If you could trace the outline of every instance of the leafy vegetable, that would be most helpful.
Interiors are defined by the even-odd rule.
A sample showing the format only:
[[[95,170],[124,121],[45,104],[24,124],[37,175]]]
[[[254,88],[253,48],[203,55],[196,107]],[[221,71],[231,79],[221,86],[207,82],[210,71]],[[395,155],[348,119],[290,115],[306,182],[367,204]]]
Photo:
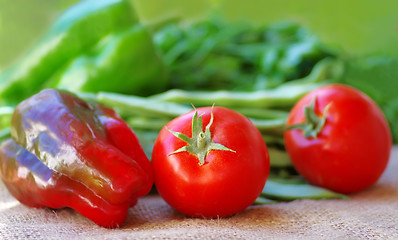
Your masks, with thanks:
[[[398,96],[396,90],[398,87],[398,57],[386,56],[373,56],[369,57],[361,57],[351,58],[345,61],[345,71],[339,80],[339,82],[350,85],[362,91],[367,94],[381,107],[389,122],[394,140],[394,142],[398,142]]]
[[[302,78],[308,75],[316,64],[323,59],[333,57],[333,53],[320,42],[315,35],[299,25],[291,23],[281,23],[268,26],[257,26],[241,23],[231,23],[222,20],[217,14],[210,18],[187,25],[183,23],[170,23],[157,30],[154,36],[154,42],[162,52],[165,62],[170,70],[170,79],[169,88],[175,88],[191,90],[218,90],[222,89],[246,91],[260,90],[275,87],[286,81]]]

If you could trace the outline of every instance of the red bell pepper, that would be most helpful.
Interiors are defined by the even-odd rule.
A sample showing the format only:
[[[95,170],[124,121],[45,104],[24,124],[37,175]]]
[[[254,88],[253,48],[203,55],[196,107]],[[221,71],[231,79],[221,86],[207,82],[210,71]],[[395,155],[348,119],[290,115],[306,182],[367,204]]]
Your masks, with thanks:
[[[67,207],[74,209],[100,226],[112,228],[119,226],[124,222],[129,208],[137,203],[137,198],[148,193],[153,185],[153,172],[151,164],[145,154],[135,134],[121,118],[111,109],[104,106],[88,103],[68,92],[51,89],[46,89],[19,104],[16,108],[11,121],[11,138],[2,143],[0,150],[0,176],[11,194],[25,205],[38,208],[45,207],[56,209]]]

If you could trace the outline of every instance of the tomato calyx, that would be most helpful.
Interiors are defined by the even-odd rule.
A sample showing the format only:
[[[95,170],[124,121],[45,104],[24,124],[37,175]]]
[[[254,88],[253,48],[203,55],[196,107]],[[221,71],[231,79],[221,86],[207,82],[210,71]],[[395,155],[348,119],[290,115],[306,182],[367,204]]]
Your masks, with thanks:
[[[236,152],[228,148],[221,144],[213,142],[211,135],[210,128],[213,123],[214,116],[213,115],[214,105],[211,111],[211,116],[210,120],[208,124],[205,128],[205,130],[203,133],[203,126],[202,115],[198,115],[196,108],[195,113],[192,119],[192,137],[190,138],[183,133],[177,132],[167,129],[170,132],[176,137],[182,140],[188,144],[182,147],[171,153],[168,155],[171,155],[182,152],[188,152],[196,156],[199,161],[199,165],[203,165],[205,163],[205,159],[208,153],[213,150],[218,150]]]
[[[303,134],[306,138],[310,138],[311,137],[316,138],[323,128],[326,122],[327,113],[330,106],[330,103],[326,106],[323,112],[322,116],[318,116],[315,112],[315,108],[316,96],[311,102],[309,106],[304,107],[304,113],[306,121],[303,123],[298,124],[289,126],[286,127],[287,130],[294,129],[299,129],[303,130]]]

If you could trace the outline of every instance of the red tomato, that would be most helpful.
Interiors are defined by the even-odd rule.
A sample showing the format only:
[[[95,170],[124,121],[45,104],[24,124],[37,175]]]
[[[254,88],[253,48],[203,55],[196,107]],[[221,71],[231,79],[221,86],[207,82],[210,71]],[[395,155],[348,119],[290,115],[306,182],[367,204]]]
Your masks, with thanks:
[[[211,120],[212,107],[197,108],[198,115],[203,116],[198,118],[194,110],[171,121],[161,130],[154,146],[152,159],[155,175],[155,182],[158,192],[168,204],[178,211],[189,216],[211,218],[230,216],[243,210],[252,204],[260,194],[268,176],[270,167],[268,150],[261,134],[248,118],[232,110],[221,107],[214,107],[214,119]],[[184,134],[187,138],[191,138],[191,145],[175,136],[178,132]],[[195,155],[196,145],[201,145],[199,156]],[[198,138],[207,139],[207,144],[200,144]],[[199,162],[202,154],[203,163]],[[201,151],[207,148],[214,148],[209,150]],[[198,126],[193,131],[192,126]],[[203,117],[203,126],[200,121]],[[204,126],[208,125],[208,131]]]
[[[392,138],[388,124],[381,110],[369,97],[354,88],[343,85],[332,84],[315,89],[298,101],[289,114],[287,121],[288,126],[304,123],[309,118],[305,116],[305,108],[310,106],[311,102],[314,101],[313,110],[320,120],[324,118],[324,125],[319,127],[319,133],[309,137],[304,137],[303,130],[295,129],[285,131],[284,136],[286,148],[296,170],[307,180],[312,184],[327,188],[334,191],[344,193],[351,193],[360,191],[369,187],[377,181],[384,171],[388,162],[392,146]]]

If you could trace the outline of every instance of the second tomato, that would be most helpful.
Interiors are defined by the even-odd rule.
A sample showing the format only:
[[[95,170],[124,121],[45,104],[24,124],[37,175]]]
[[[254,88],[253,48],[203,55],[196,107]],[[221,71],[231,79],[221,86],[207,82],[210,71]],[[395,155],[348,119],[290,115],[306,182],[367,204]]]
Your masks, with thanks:
[[[298,129],[287,130],[284,135],[286,148],[296,170],[307,180],[311,183],[337,192],[346,193],[358,192],[371,186],[380,178],[388,163],[392,145],[392,138],[388,124],[381,110],[370,98],[355,88],[343,85],[334,84],[321,87],[312,91],[297,102],[289,114],[287,125]]]

